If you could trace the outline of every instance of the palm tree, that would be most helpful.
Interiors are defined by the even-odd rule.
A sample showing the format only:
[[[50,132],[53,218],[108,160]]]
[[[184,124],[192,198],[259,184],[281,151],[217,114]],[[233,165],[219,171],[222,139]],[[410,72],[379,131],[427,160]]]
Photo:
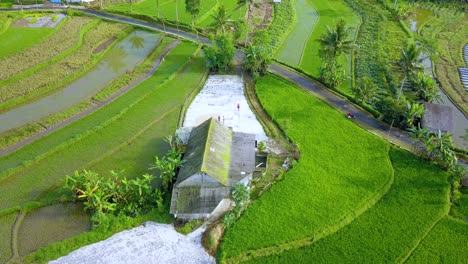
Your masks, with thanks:
[[[348,40],[351,33],[351,28],[346,27],[346,22],[341,19],[336,25],[334,29],[332,29],[327,25],[327,33],[323,34],[318,40],[320,42],[321,46],[320,54],[322,58],[324,64],[324,68],[323,77],[327,76],[329,77],[323,78],[326,82],[330,82],[330,86],[334,88],[337,86],[336,75],[338,67],[337,62],[338,57],[342,54],[350,54],[356,46],[355,45],[352,40]]]
[[[404,75],[398,96],[398,98],[401,96],[404,85],[407,79],[411,81],[414,80],[415,75],[415,71],[423,69],[422,62],[422,60],[420,56],[421,52],[421,48],[417,47],[416,43],[412,43],[407,46],[407,48],[401,51],[401,58],[397,63],[400,68],[403,71]]]
[[[354,93],[355,97],[356,100],[371,104],[373,104],[376,100],[381,94],[378,89],[378,88],[369,77],[364,77],[360,83],[352,88],[352,92]]]
[[[224,35],[228,26],[232,24],[232,21],[228,18],[231,16],[227,15],[225,7],[222,5],[220,6],[219,6],[215,14],[210,16],[214,19],[214,21],[211,25],[215,30],[216,31],[216,35],[218,35],[218,32],[221,31],[221,34]]]
[[[138,35],[136,31],[133,34],[133,35],[130,40],[131,44],[132,44],[132,48],[140,49],[144,47],[144,38]]]
[[[443,165],[447,167],[447,168],[451,167],[456,163],[457,159],[455,154],[452,149],[454,147],[452,139],[450,133],[442,133],[440,129],[437,132],[429,136],[429,137],[426,141],[426,148],[429,154],[429,156],[435,159]]]
[[[415,126],[414,125],[416,120],[421,118],[423,116],[424,112],[424,105],[422,104],[414,103],[412,104],[408,103],[407,106],[407,111],[405,117],[404,125],[405,125],[410,128]]]
[[[414,147],[416,151],[417,149],[422,150],[417,146],[421,146],[422,147],[425,142],[428,137],[429,139],[429,134],[430,134],[428,129],[424,127],[424,128],[419,127],[421,126],[416,127],[414,126],[408,129],[408,131],[410,136],[415,140],[413,143],[413,147]],[[421,156],[423,152],[424,151],[421,151]]]
[[[431,75],[426,71],[422,72],[418,72],[417,74],[417,78],[415,82],[415,87],[420,98],[422,100],[426,102],[431,102],[439,100],[440,98],[439,94],[436,88],[436,84]]]

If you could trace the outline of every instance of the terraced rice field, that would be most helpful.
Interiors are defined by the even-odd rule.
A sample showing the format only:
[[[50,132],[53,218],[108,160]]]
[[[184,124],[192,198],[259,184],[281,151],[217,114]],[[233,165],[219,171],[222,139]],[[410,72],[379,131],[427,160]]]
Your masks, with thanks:
[[[292,30],[285,39],[282,46],[279,49],[276,58],[280,61],[292,66],[299,67],[303,58],[304,50],[313,31],[318,21],[320,16],[314,7],[311,0],[294,0],[293,5],[296,15],[296,22]]]
[[[48,35],[54,32],[54,29],[50,28],[37,28],[15,27],[9,27],[1,36],[2,40],[0,43],[0,59],[31,47],[47,39]]]
[[[257,254],[256,249],[265,252],[274,252],[295,244],[325,236],[351,221],[373,204],[387,191],[392,181],[393,171],[388,155],[388,145],[382,140],[364,131],[345,118],[338,112],[319,100],[283,81],[272,76],[268,76],[258,80],[256,88],[259,99],[268,113],[283,129],[288,137],[294,141],[300,149],[301,157],[298,163],[287,173],[282,181],[275,185],[258,200],[254,202],[248,210],[234,226],[226,232],[221,248],[222,258],[239,260],[251,253]]]
[[[350,27],[352,32],[351,37],[355,39],[355,33],[360,22],[360,17],[351,9],[344,4],[343,0],[320,1],[318,0],[295,0],[293,5],[296,13],[296,24],[284,41],[275,58],[288,65],[299,68],[315,78],[320,78],[320,69],[322,61],[319,55],[320,44],[317,40],[323,34],[327,32],[327,26],[333,29],[337,22],[341,19],[345,20],[348,27]],[[339,61],[344,68],[346,77],[351,73],[351,57],[342,55]],[[339,89],[350,94],[350,82],[348,77]]]
[[[0,188],[3,194],[0,200],[0,210],[4,215],[2,219],[17,215],[7,213],[8,208],[20,206],[33,200],[56,199],[58,194],[54,194],[54,189],[58,186],[65,175],[84,168],[92,168],[106,175],[110,169],[125,170],[127,177],[134,177],[147,172],[148,165],[154,160],[154,156],[163,154],[167,149],[163,137],[173,133],[177,125],[181,107],[188,95],[195,89],[201,86],[207,72],[202,58],[196,57],[189,59],[197,49],[196,45],[183,41],[170,52],[158,70],[149,78],[110,104],[46,137],[36,141],[7,156],[0,158],[1,167]],[[7,250],[2,247],[1,255],[10,256]],[[22,186],[21,191],[13,186]],[[12,227],[2,225],[6,230]],[[120,163],[123,159],[127,163]]]
[[[424,263],[466,263],[467,223],[447,216],[450,210],[448,173],[441,168],[403,150],[392,147],[350,123],[343,115],[336,112],[314,97],[275,77],[268,76],[258,80],[256,88],[259,99],[268,113],[297,145],[302,153],[299,162],[278,182],[267,192],[252,204],[244,215],[226,233],[220,248],[219,260],[229,263],[307,263],[311,262],[350,263],[370,262],[375,263],[397,262]],[[348,214],[332,220],[335,216],[335,208]],[[356,136],[364,142],[354,141]],[[353,189],[361,189],[356,194]],[[353,157],[348,162],[346,157]]]
[[[317,40],[322,34],[326,33],[326,26],[333,28],[340,19],[342,19],[346,21],[347,26],[351,28],[351,38],[354,39],[355,35],[353,34],[356,30],[360,22],[360,17],[351,9],[344,4],[343,0],[334,0],[326,1],[312,0],[312,3],[320,16],[316,25],[315,26],[311,36],[308,40],[303,52],[302,60],[299,67],[306,72],[315,77],[319,77],[319,73],[321,64],[321,59],[319,55],[320,44]],[[348,56],[341,56],[340,61],[339,60],[345,71],[345,76],[350,76],[351,58]],[[350,93],[350,82],[346,79],[340,89]]]
[[[0,111],[5,111],[20,105],[42,97],[47,94],[59,89],[69,83],[88,70],[99,61],[102,56],[98,56],[92,52],[102,43],[109,39],[116,38],[120,35],[125,37],[125,31],[129,29],[126,25],[111,23],[100,23],[96,19],[92,25],[92,19],[83,19],[83,24],[77,28],[86,27],[79,33],[83,34],[76,41],[78,44],[75,50],[67,56],[58,61],[50,60],[43,64],[43,68],[29,75],[22,74],[22,78],[12,78],[15,80],[5,83],[0,88]],[[46,50],[53,50],[53,46],[49,46]],[[16,63],[11,63],[11,65],[16,65]],[[43,50],[43,53],[48,53]]]
[[[66,19],[57,29],[57,32],[49,37],[47,41],[36,43],[31,47],[2,58],[2,62],[0,65],[0,85],[4,85],[11,77],[15,76],[15,78],[29,74],[42,68],[48,65],[51,59],[55,60],[67,55],[69,52],[73,52],[74,48],[82,44],[82,40],[80,41],[84,33],[96,25],[90,25],[93,19],[85,17],[75,17]],[[3,25],[9,27],[9,24],[5,20]],[[0,43],[5,44],[4,39]],[[38,32],[42,32],[40,28]]]

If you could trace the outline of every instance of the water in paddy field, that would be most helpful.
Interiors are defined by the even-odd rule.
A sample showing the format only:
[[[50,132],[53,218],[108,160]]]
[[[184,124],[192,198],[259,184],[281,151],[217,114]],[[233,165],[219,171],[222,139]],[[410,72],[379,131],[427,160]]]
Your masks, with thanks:
[[[143,31],[134,31],[125,38],[109,50],[95,68],[70,85],[59,91],[32,103],[24,106],[19,107],[10,111],[0,114],[0,133],[21,126],[65,109],[78,103],[81,101],[94,95],[108,83],[128,70],[133,68],[147,57],[159,42],[160,34]]]
[[[81,204],[69,203],[67,204],[58,204],[37,209],[27,214],[20,226],[18,234],[18,250],[20,256],[24,256],[54,242],[60,241],[77,235],[89,230],[91,227],[89,215],[85,213]]]

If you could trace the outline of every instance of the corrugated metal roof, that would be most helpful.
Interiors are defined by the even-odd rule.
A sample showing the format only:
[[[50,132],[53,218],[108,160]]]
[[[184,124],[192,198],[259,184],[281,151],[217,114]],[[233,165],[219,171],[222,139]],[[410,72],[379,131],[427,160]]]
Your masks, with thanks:
[[[226,186],[228,185],[228,179],[230,164],[232,140],[232,132],[229,128],[225,127],[213,118],[209,119],[192,130],[184,157],[183,165],[178,174],[177,183],[180,183],[199,172],[204,172],[221,183]]]

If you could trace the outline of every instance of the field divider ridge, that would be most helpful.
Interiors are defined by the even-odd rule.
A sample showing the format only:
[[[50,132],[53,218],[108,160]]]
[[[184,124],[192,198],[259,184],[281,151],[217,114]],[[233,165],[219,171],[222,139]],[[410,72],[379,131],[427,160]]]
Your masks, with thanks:
[[[47,85],[37,90],[32,91],[26,96],[19,97],[13,98],[0,104],[0,113],[5,112],[12,109],[12,108],[27,104],[34,101],[38,100],[42,97],[51,94],[72,83],[82,76],[96,67],[96,66],[110,49],[114,47],[121,40],[131,33],[132,29],[130,26],[128,29],[121,32],[117,36],[116,40],[103,51],[97,55],[92,56],[89,63],[84,64],[83,68],[73,73],[61,80],[57,83],[52,85]],[[79,46],[76,50],[59,60],[64,59],[83,46]],[[37,70],[43,70],[43,68]],[[101,23],[99,21],[97,24]]]
[[[64,142],[53,149],[36,157],[32,160],[24,161],[22,165],[5,171],[5,172],[0,173],[0,182],[22,169],[26,168],[43,159],[71,145],[103,128],[107,126],[122,116],[131,108],[148,96],[151,92],[149,92],[135,100],[132,104],[123,109],[116,115],[107,120],[100,125],[95,127],[75,136],[69,140]],[[91,113],[115,100],[126,92],[151,76],[150,74],[147,78],[143,77],[134,82],[129,85],[119,93],[111,97],[99,104],[55,126],[13,146],[0,152],[0,157],[7,155],[30,143],[55,131]],[[167,54],[180,43],[180,41],[176,41],[171,45],[160,55],[151,71],[155,72]],[[174,73],[166,79],[160,86],[164,85],[168,80],[174,78],[175,73]],[[179,69],[179,71],[186,66],[182,65]]]
[[[178,106],[174,107],[173,107],[163,114],[146,125],[131,137],[110,150],[106,152],[102,155],[86,164],[86,167],[90,167],[96,164],[107,157],[122,149],[126,146],[131,144],[133,142],[145,132],[153,126],[158,123],[162,120],[168,115],[172,113],[178,109]]]
[[[101,22],[99,20],[95,20],[86,25],[82,28],[80,30],[78,34],[78,38],[77,42],[74,46],[67,50],[55,56],[28,69],[24,71],[9,78],[0,81],[0,87],[17,80],[30,75],[44,68],[49,65],[54,63],[64,58],[72,53],[78,49],[83,45],[84,35],[90,30]]]
[[[418,239],[411,249],[411,250],[406,253],[401,255],[397,258],[396,263],[404,263],[410,258],[414,251],[418,248],[421,243],[441,220],[448,216],[450,211],[451,205],[450,196],[450,192],[447,192],[446,197],[445,211],[443,212],[438,220],[433,222],[426,231],[420,239]]]

